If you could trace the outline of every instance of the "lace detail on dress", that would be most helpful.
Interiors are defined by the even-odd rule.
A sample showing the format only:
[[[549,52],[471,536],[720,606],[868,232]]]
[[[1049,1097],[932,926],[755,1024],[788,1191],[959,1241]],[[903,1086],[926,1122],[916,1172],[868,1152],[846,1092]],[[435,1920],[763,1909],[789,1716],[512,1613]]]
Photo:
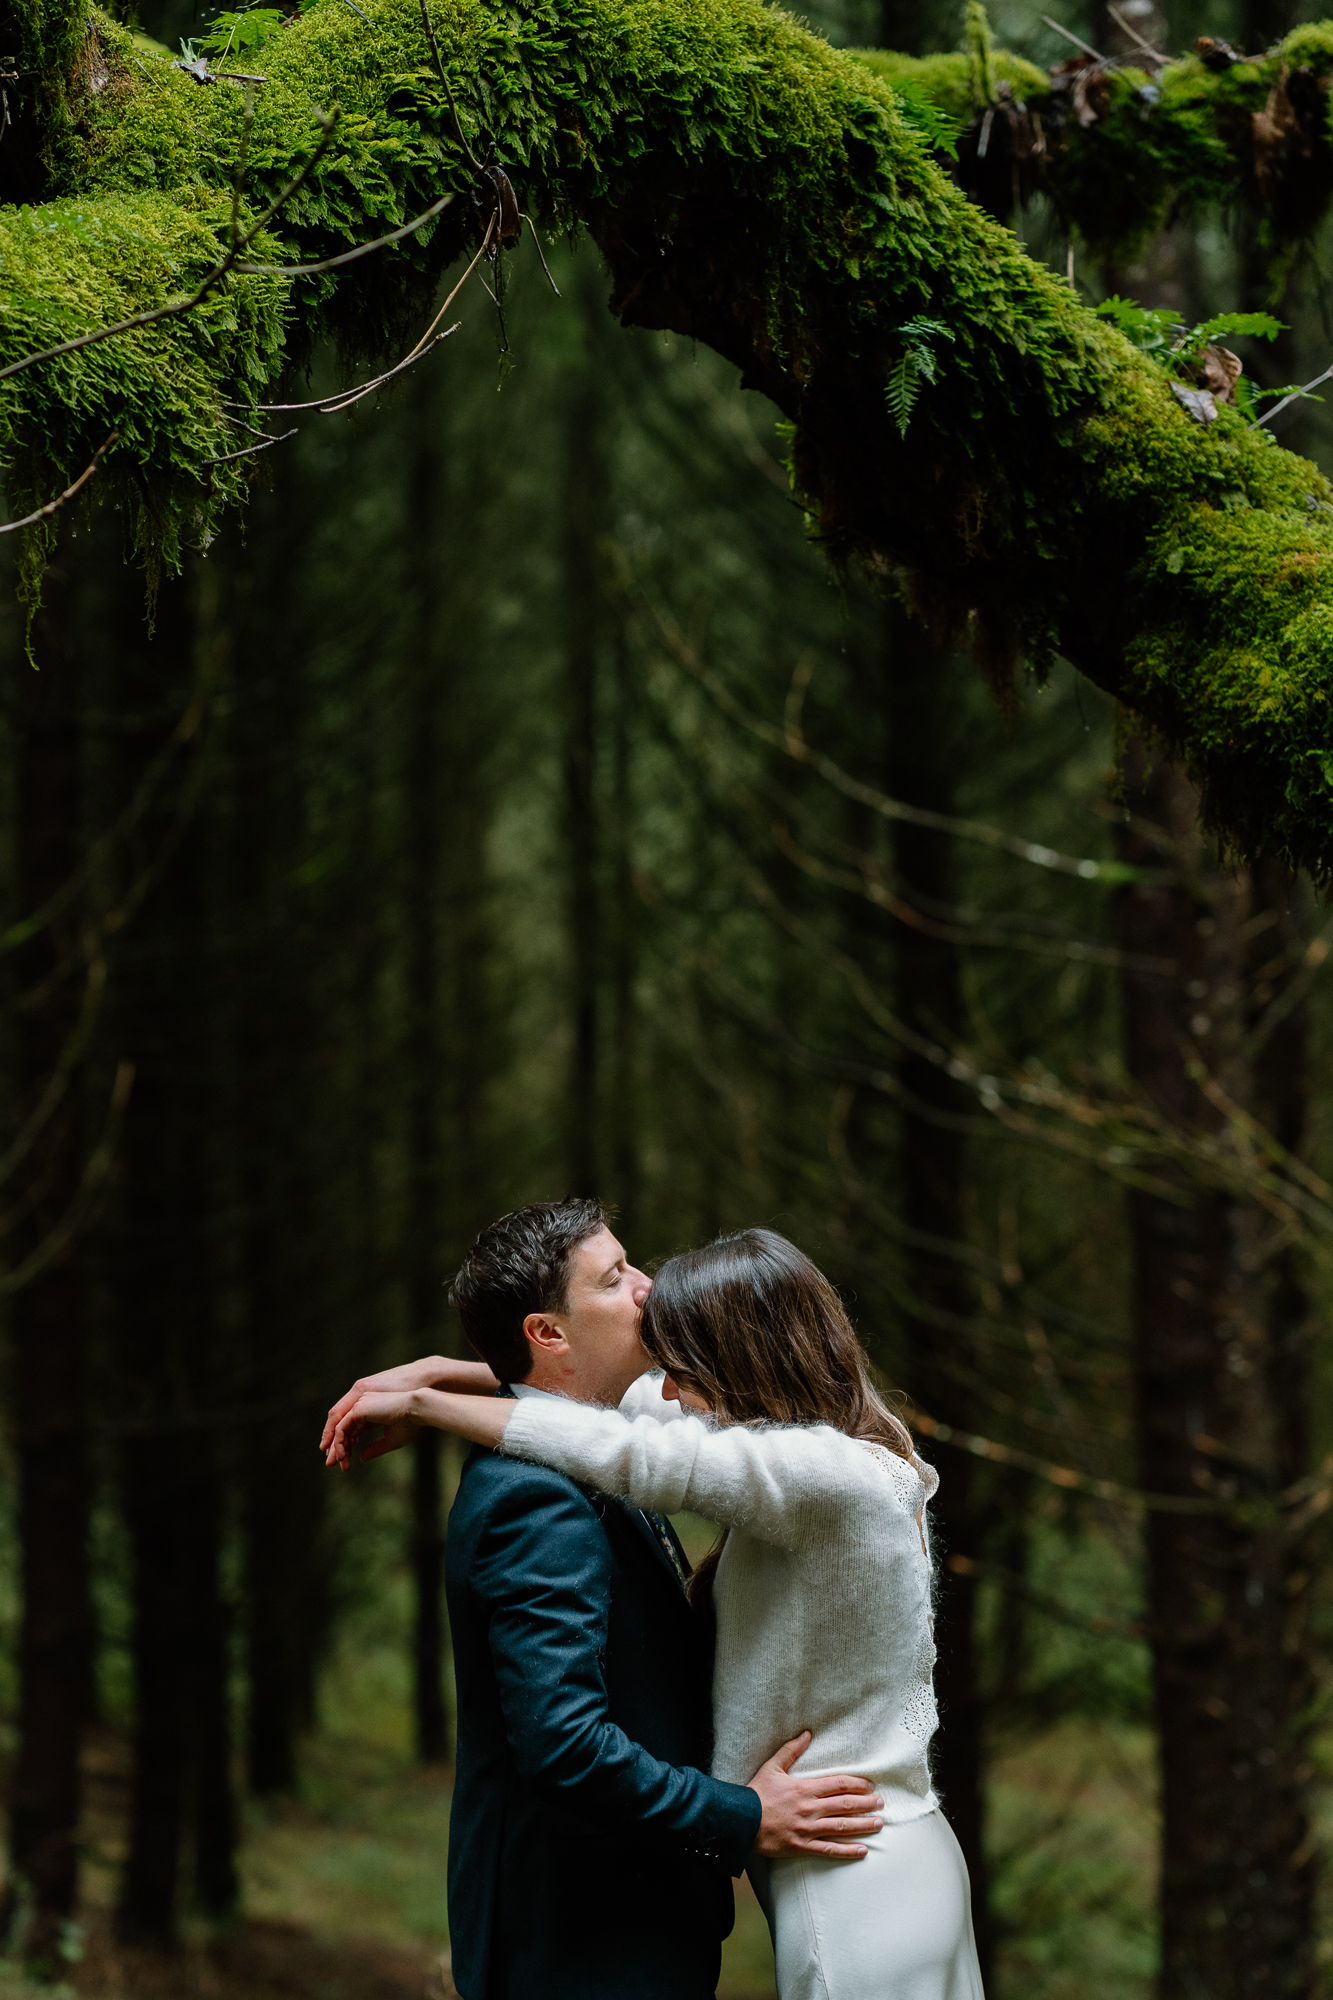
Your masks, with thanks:
[[[938,1725],[938,1714],[933,1691],[933,1670],[936,1654],[933,1638],[933,1618],[921,1635],[913,1662],[902,1718],[904,1728],[924,1746],[928,1745]]]
[[[922,1630],[912,1664],[902,1714],[902,1724],[906,1731],[926,1748],[938,1727],[938,1712],[933,1691],[933,1669],[936,1658],[931,1618]],[[923,1557],[929,1562],[924,1525],[924,1508],[940,1483],[934,1469],[918,1458],[910,1462],[877,1443],[862,1439],[856,1441],[872,1454],[889,1476],[904,1510],[915,1517],[921,1537]]]
[[[857,1443],[874,1456],[889,1475],[905,1511],[916,1515],[937,1489],[939,1483],[936,1471],[917,1457],[909,1461],[883,1446],[867,1439],[856,1439]]]

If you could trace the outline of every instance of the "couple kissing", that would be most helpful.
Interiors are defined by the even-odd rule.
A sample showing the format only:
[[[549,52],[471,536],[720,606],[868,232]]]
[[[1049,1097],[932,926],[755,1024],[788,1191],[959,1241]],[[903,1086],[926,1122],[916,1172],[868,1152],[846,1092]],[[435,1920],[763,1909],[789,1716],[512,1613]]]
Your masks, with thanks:
[[[430,1424],[473,1442],[449,1518],[446,1576],[457,1686],[457,1751],[448,1866],[454,1984],[466,2000],[712,2000],[734,1911],[731,1877],[748,1872],[773,1933],[779,2000],[982,2000],[964,1861],[931,1786],[927,1749],[935,1727],[928,1501],[939,1483],[879,1394],[837,1291],[789,1240],[750,1229],[667,1260],[653,1281],[630,1265],[598,1202],[576,1199],[524,1206],[487,1227],[467,1255],[451,1291],[478,1363],[431,1357],[361,1379],[330,1409],[321,1445],[330,1466],[384,1455]],[[686,1509],[718,1524],[719,1545],[693,1573],[668,1516]]]

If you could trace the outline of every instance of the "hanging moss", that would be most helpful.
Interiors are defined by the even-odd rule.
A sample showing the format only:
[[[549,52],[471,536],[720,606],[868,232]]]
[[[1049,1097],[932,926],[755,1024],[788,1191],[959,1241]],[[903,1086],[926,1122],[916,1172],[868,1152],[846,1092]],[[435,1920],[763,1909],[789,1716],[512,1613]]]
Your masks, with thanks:
[[[509,170],[525,203],[559,226],[587,225],[604,250],[622,318],[699,338],[731,358],[794,422],[793,471],[815,527],[835,560],[906,563],[921,599],[955,617],[971,608],[992,663],[1025,653],[1040,669],[1057,648],[1133,707],[1185,757],[1218,830],[1248,851],[1261,843],[1327,877],[1333,872],[1333,744],[1327,628],[1333,620],[1333,493],[1315,471],[1228,412],[1208,431],[1184,414],[1164,376],[963,196],[933,158],[928,131],[885,76],[755,0],[549,0],[501,9],[473,0],[438,0],[434,13],[473,145]],[[336,135],[314,176],[273,227],[289,251],[325,255],[398,222],[452,187],[459,197],[434,231],[330,279],[234,278],[200,313],[45,364],[2,385],[5,460],[27,495],[56,490],[114,424],[124,438],[105,475],[132,504],[151,559],[171,561],[182,538],[205,533],[248,473],[204,463],[247,440],[228,425],[225,399],[252,397],[302,341],[331,328],[354,351],[424,310],[442,265],[475,239],[471,181],[428,59],[416,0],[367,0],[369,27],[339,0],[322,0],[262,48],[246,203],[257,203],[317,147],[313,105],[341,112]],[[224,241],[244,115],[237,87],[198,84],[99,19],[100,64],[79,102],[47,204],[6,216],[0,236],[0,360],[188,288]],[[915,319],[947,328],[902,436],[885,400]]]

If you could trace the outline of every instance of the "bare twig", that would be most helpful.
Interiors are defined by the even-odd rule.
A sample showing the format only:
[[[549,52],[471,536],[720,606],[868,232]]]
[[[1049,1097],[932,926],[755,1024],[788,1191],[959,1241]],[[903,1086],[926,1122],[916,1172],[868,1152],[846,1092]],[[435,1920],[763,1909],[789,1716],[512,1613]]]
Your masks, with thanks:
[[[430,340],[440,322],[471,275],[486,254],[499,224],[500,214],[498,205],[489,222],[481,246],[461,278],[447,297],[436,316],[407,360],[415,358]]]
[[[538,251],[542,266],[554,293],[558,297],[562,296],[549,269],[535,224],[530,216],[525,213],[521,213],[520,219],[528,224]]]
[[[1287,394],[1271,408],[1252,422],[1250,429],[1258,428],[1267,423],[1293,402],[1304,398],[1314,389],[1326,381],[1333,379],[1333,364],[1307,383]]]
[[[202,678],[192,691],[187,706],[167,742],[151,761],[129,803],[108,829],[90,841],[77,868],[44,904],[0,932],[0,954],[12,952],[53,922],[72,902],[95,869],[140,822],[160,782],[181,748],[194,738],[204,714],[205,690]]]
[[[910,1408],[905,1415],[910,1427],[939,1442],[989,1460],[1018,1467],[1055,1486],[1080,1491],[1101,1500],[1138,1511],[1196,1515],[1240,1515],[1248,1511],[1247,1503],[1221,1499],[1147,1492],[1110,1480],[1091,1477],[1076,1469],[1055,1464],[1025,1452],[940,1422],[918,1408]],[[1278,1496],[1274,1508],[1293,1504],[1286,1492]]]
[[[948,1568],[956,1575],[974,1576],[1031,1605],[1037,1613],[1099,1638],[1141,1640],[1149,1635],[1150,1628],[1144,1620],[1132,1618],[1122,1612],[1114,1616],[1084,1614],[1065,1605],[1061,1599],[1035,1586],[1023,1575],[996,1564],[955,1553],[946,1559]]]
[[[22,1289],[65,1254],[88,1218],[96,1190],[106,1177],[113,1160],[117,1139],[134,1081],[135,1064],[122,1060],[117,1068],[101,1139],[85,1164],[79,1185],[66,1211],[41,1244],[21,1264],[0,1275],[0,1295],[10,1295]]]
[[[453,118],[459,143],[469,164],[479,176],[486,170],[473,153],[464,130],[448,76],[442,58],[429,10],[428,0],[420,0],[423,23],[436,68],[443,84]]]
[[[1108,5],[1109,15],[1122,32],[1136,44],[1140,50],[1162,66],[1168,66],[1170,58],[1153,47],[1132,25],[1115,5]]]
[[[80,491],[94,476],[106,454],[118,439],[118,431],[112,430],[98,449],[90,463],[74,482],[55,498],[25,517],[0,525],[0,534],[6,534],[28,527],[45,518],[53,515]]]
[[[7,1181],[24,1162],[64,1098],[76,1066],[88,1046],[106,992],[106,960],[99,954],[89,960],[79,1018],[67,1039],[35,1105],[0,1158],[0,1182]]]
[[[256,405],[260,414],[296,413],[313,410],[321,414],[333,414],[349,404],[372,392],[412,366],[441,341],[459,329],[460,323],[455,324],[431,340],[428,346],[415,352],[370,382],[350,391],[337,391],[311,401],[278,405]]]
[[[836,790],[884,818],[928,827],[1004,851],[1033,865],[1088,881],[1161,881],[1165,871],[1131,869],[1120,861],[1073,857],[980,822],[945,815],[898,800],[852,777],[832,758],[817,750],[791,724],[781,729],[752,714],[704,662],[677,623],[660,604],[648,598],[639,587],[635,594],[649,613],[676,662],[700,684],[719,709],[754,737],[812,769]]]
[[[489,223],[481,246],[461,278],[449,294],[417,346],[394,367],[372,381],[349,392],[338,392],[310,403],[290,405],[260,406],[264,413],[280,413],[312,408],[323,414],[337,414],[376,390],[414,364],[440,340],[458,330],[458,323],[437,336],[435,329],[488,249],[498,222],[499,214],[498,208]]]
[[[392,245],[412,235],[444,211],[457,197],[452,190],[413,220],[381,238],[359,245],[351,250],[313,264],[282,266],[246,264],[238,264],[234,267],[242,274],[300,276],[320,274],[351,263],[375,251]]]
[[[274,445],[298,434],[298,427],[294,427],[285,433],[274,436],[265,437],[261,443],[242,448],[234,452],[205,460],[204,463],[211,465],[220,465],[262,452]]]
[[[344,0],[344,4],[348,6],[366,25],[374,27],[374,22],[355,4],[355,0]]]
[[[200,56],[191,61],[178,60],[171,66],[191,76],[201,86],[213,83],[219,80],[228,80],[249,84],[265,84],[268,80],[267,76],[255,74],[215,70],[210,66],[207,56]]]
[[[331,115],[315,112],[325,131],[312,157],[288,183],[243,237],[235,238],[229,251],[207,274],[193,294],[40,351],[0,368],[0,382],[38,364],[86,348],[112,337],[174,317],[182,316],[195,308],[234,269],[240,254],[312,174],[331,142],[340,114],[336,108]]]
[[[1076,35],[1049,16],[1043,15],[1042,19],[1045,24],[1099,63],[1107,65],[1107,59]]]

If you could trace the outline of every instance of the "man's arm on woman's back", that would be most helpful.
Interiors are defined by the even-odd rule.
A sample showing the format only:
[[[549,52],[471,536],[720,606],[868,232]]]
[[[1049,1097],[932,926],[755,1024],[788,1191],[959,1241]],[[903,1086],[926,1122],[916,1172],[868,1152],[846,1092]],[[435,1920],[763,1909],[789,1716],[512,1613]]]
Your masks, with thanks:
[[[611,1721],[601,1663],[607,1635],[612,1555],[592,1504],[558,1474],[497,1461],[495,1496],[469,1565],[469,1587],[488,1609],[490,1643],[510,1745],[521,1777],[611,1835],[639,1830],[670,1839],[683,1851],[739,1875],[759,1834],[760,1799],[752,1789],[723,1783],[694,1768],[669,1766],[652,1756]]]

